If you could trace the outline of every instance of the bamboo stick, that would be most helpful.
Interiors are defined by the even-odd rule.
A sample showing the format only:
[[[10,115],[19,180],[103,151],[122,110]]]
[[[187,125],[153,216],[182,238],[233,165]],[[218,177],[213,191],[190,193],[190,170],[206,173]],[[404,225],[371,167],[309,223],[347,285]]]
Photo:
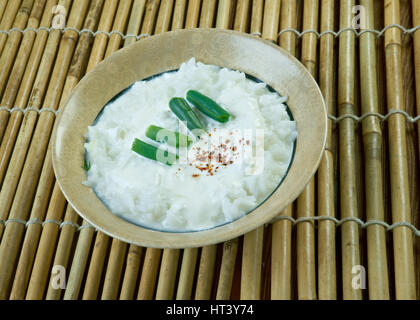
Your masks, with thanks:
[[[315,226],[313,221],[312,221],[297,224],[297,281],[298,299],[311,300],[317,298],[316,287],[315,256]],[[301,61],[312,75],[315,76],[317,59],[317,37],[312,33],[308,33],[303,36],[302,41]],[[315,215],[315,181],[313,177],[297,201],[297,218],[312,217]],[[319,5],[318,0],[304,0],[303,26],[303,30],[318,29],[318,9]]]
[[[59,225],[53,223],[49,223],[43,226],[38,248],[33,267],[26,295],[26,300],[42,300],[45,287],[50,269],[50,265],[55,248],[57,236],[59,229]],[[46,218],[48,220],[61,221],[66,202],[57,183],[52,194]]]
[[[292,233],[292,223],[288,220],[283,220],[273,223],[272,230],[272,247],[271,278],[271,299],[276,300],[290,300],[292,291],[291,289],[292,275],[291,265],[292,257],[291,253]],[[291,205],[283,211],[280,215],[292,217],[292,205]]]
[[[153,0],[147,2],[145,15],[144,20],[141,31],[142,34],[147,34],[152,35],[155,28],[156,20],[161,0]]]
[[[127,0],[119,2],[119,4],[113,27],[113,30],[117,30],[121,32],[125,32],[127,26],[127,22],[130,12],[133,0]],[[119,49],[122,42],[121,35],[117,34],[112,34],[109,38],[108,45],[105,54],[105,58],[109,57],[113,53]]]
[[[4,212],[8,213],[10,208],[10,218],[26,220],[33,199],[41,169],[42,163],[39,159],[43,159],[45,155],[54,118],[51,113],[44,112],[39,117],[29,150],[25,160],[25,165],[23,169],[15,195],[12,199],[5,198],[4,187],[0,195],[0,212]],[[0,247],[0,257],[3,257],[8,262],[0,265],[0,298],[6,297],[11,279],[11,275],[17,256],[19,247],[24,230],[24,225],[17,223],[11,223],[6,226]],[[75,40],[78,36],[76,32],[68,30],[65,34],[61,43],[58,55],[44,103],[53,109],[57,108],[58,101],[65,77],[75,45]],[[74,7],[69,18],[69,26],[76,28],[80,28],[87,9],[87,3],[80,0],[80,5]],[[7,189],[11,186],[6,185]]]
[[[55,224],[56,228],[50,227],[51,232],[45,226],[42,232],[40,242],[27,291],[26,298],[31,300],[36,299],[41,299],[44,295],[45,288],[49,273],[49,268],[54,254],[55,246],[55,241],[57,237],[59,229]],[[85,33],[81,35],[77,45],[74,57],[72,60],[65,83],[59,106],[62,106],[69,95],[72,88],[82,76],[87,59],[89,55],[89,51],[92,35]],[[97,23],[102,9],[103,0],[96,0],[91,2],[91,5],[88,11],[84,28],[91,30],[96,30]],[[61,221],[64,211],[54,209],[55,203],[66,202],[57,182],[54,186],[54,190],[49,204],[49,208],[53,207],[54,211],[49,216],[50,209],[47,214],[47,220]],[[51,158],[46,158],[44,162],[44,167],[47,166],[51,167]],[[43,180],[43,176],[41,174],[40,186]],[[52,172],[52,168],[49,170]]]
[[[145,255],[143,268],[142,270],[140,282],[139,289],[137,297],[138,300],[151,300],[154,296],[155,286],[162,250],[153,248],[148,248]]]
[[[68,270],[68,265],[72,246],[75,234],[77,230],[75,226],[71,224],[77,224],[79,219],[78,215],[72,207],[68,204],[64,220],[65,223],[71,223],[69,225],[64,225],[61,229],[60,235],[52,266],[61,266]],[[50,281],[48,285],[48,290],[46,296],[46,300],[59,300],[62,294],[62,290],[59,288],[55,288]]]
[[[282,0],[281,9],[280,26],[281,30],[285,29],[290,28],[296,29],[297,25],[297,18],[296,16],[297,12],[296,1],[288,0]],[[283,32],[280,36],[278,41],[280,46],[287,51],[293,55],[295,55],[295,50],[296,36],[294,32],[290,31],[288,32]]]
[[[302,31],[303,31],[303,13],[304,1],[300,0],[298,1],[297,2],[297,25],[299,30]],[[301,58],[301,49],[302,43],[301,38],[300,40],[295,42],[296,46],[295,51],[295,57],[300,60]]]
[[[101,33],[95,37],[89,60],[86,70],[86,73],[90,72],[104,57],[109,38],[107,34]],[[98,30],[106,32],[110,32],[113,25],[115,15],[117,11],[117,6],[119,2],[111,0],[106,0],[104,5],[104,9],[102,15],[98,28]]]
[[[184,25],[184,22],[186,15],[187,0],[176,0],[175,4],[174,11],[172,18],[172,24],[171,29],[174,30],[182,29]]]
[[[414,42],[414,51],[415,65],[416,87],[416,97],[420,97],[420,33],[417,29],[413,36]],[[420,25],[420,2],[413,0],[412,3],[413,25],[416,26]],[[417,115],[420,115],[420,98],[417,98]],[[418,123],[419,134],[418,135],[420,139],[420,126]],[[419,145],[420,145],[420,141],[419,139]]]
[[[82,229],[80,231],[74,255],[72,264],[70,270],[63,299],[66,300],[73,300],[78,299],[82,281],[85,269],[88,259],[89,255],[90,247],[94,233],[94,229],[89,227],[89,222],[84,221],[82,225]]]
[[[18,60],[21,64],[16,62],[2,99],[1,106],[10,107],[15,106],[21,108],[25,108],[33,87],[33,93],[31,101],[35,108],[37,106],[35,97],[43,97],[49,78],[45,76],[51,70],[61,34],[59,30],[51,31],[50,36],[47,30],[43,30],[38,32],[28,61],[24,73],[20,86],[16,85],[21,79],[21,72],[23,72],[25,57],[29,50],[23,45],[21,46],[22,56],[18,53]],[[0,185],[2,185],[13,149],[22,121],[24,117],[21,112],[13,112],[10,116],[5,114],[3,110],[0,114],[0,118],[4,117],[9,118],[7,126],[0,148]],[[53,6],[57,3],[57,0],[52,0],[47,2],[41,22],[40,27],[50,28],[53,15],[52,10]],[[10,164],[9,168],[10,172],[20,172],[23,164],[23,160],[17,160],[16,157],[20,158],[26,155],[27,148],[25,146],[22,150],[25,154],[20,157],[16,156]],[[70,0],[60,1],[60,3],[63,7],[68,9],[70,5]],[[37,117],[36,113],[26,115],[27,119]],[[15,185],[18,183],[9,181],[8,185]],[[23,141],[29,143],[29,138]],[[12,168],[18,164],[18,169]],[[12,188],[12,195],[16,189]],[[15,145],[19,146],[22,144],[18,143]],[[37,75],[37,81],[34,80]],[[0,230],[0,239],[2,233]],[[31,33],[28,33],[29,37]]]
[[[263,39],[268,40],[272,42],[277,42],[278,36],[279,23],[281,6],[281,0],[266,0],[264,7],[264,17],[263,22],[262,35]]]
[[[21,32],[17,31],[12,31],[8,37],[4,48],[0,58],[0,96],[3,95],[5,86],[9,76],[9,73],[15,61],[16,54],[19,48],[20,43],[23,36]],[[13,28],[24,29],[26,27],[30,17],[35,14],[37,15],[37,20],[39,20],[44,8],[46,0],[37,0],[34,6],[34,0],[24,0],[16,16],[13,26]],[[5,126],[0,124],[0,140],[2,137],[4,132]]]
[[[235,267],[237,252],[238,242],[238,238],[223,243],[223,251],[221,263],[218,283],[216,295],[216,299],[222,300],[230,298],[233,278]],[[249,14],[250,2],[247,0],[243,1],[239,1],[237,4],[236,9],[234,26],[235,30],[240,32],[244,32],[248,29],[249,23]]]
[[[382,132],[379,119],[372,116],[364,119],[362,123],[363,129],[364,150],[365,156],[365,179],[366,197],[368,200],[366,203],[366,216],[368,221],[371,220],[384,221],[384,206],[382,172]],[[375,300],[382,299],[389,299],[389,289],[386,246],[386,231],[382,226],[372,225],[367,228],[368,272],[369,294],[369,299]],[[378,100],[378,87],[376,75],[376,45],[375,36],[370,33],[365,33],[360,36],[360,66],[362,97],[362,113],[374,112],[379,113]],[[373,0],[362,0],[360,5],[364,6],[366,14],[365,28],[369,29],[374,28],[373,4]]]
[[[152,35],[155,29],[155,26],[159,8],[161,1],[159,0],[154,0],[152,1],[148,1],[146,7],[146,11],[143,24],[142,23],[141,33],[143,34],[147,34]],[[164,12],[167,12],[162,16],[161,21],[163,25],[169,26],[167,19],[170,20],[170,14],[168,17],[167,11],[165,8]],[[166,7],[171,4],[166,3],[164,7],[166,8]],[[162,30],[162,27],[158,28]]]
[[[226,300],[230,299],[233,279],[235,268],[236,259],[238,246],[238,238],[228,241],[223,244],[223,251],[219,278],[216,295],[216,300]]]
[[[93,300],[97,299],[101,279],[108,246],[109,242],[109,237],[102,232],[98,231],[96,234],[95,243],[94,243],[92,255],[90,261],[87,275],[84,287],[82,298],[84,300]]]
[[[272,257],[271,268],[271,299],[276,300],[287,300],[291,299],[291,264],[292,222],[288,220],[281,220],[272,224],[272,248],[271,253]],[[296,5],[296,1],[292,0],[283,0],[281,6],[281,29],[292,28],[297,28]],[[293,32],[286,32],[281,34],[279,41],[281,47],[293,55],[295,55],[295,47],[296,37]],[[282,216],[292,216],[292,204],[281,213]]]
[[[134,299],[135,292],[138,275],[142,258],[143,251],[144,251],[142,247],[131,245],[129,248],[127,257],[126,262],[126,267],[122,284],[121,292],[120,296],[120,300],[130,300]]]
[[[229,29],[232,27],[233,21],[234,11],[235,1],[233,0],[219,0],[217,13],[216,22],[216,28],[220,28]]]
[[[261,280],[262,258],[263,247],[264,227],[260,227],[244,235],[242,262],[241,279],[241,285],[240,300],[256,300],[260,299],[261,291]]]
[[[201,13],[200,18],[199,27],[202,28],[209,28],[213,27],[213,24],[215,20],[215,16],[217,0],[203,0],[202,3]]]
[[[97,298],[99,290],[101,278],[103,273],[107,250],[110,238],[102,232],[97,232],[95,243],[88,271],[83,297],[84,300],[93,300]],[[109,256],[101,299],[104,300],[115,299],[118,293],[119,278],[113,275],[115,272],[121,274],[122,270],[123,256],[125,255],[126,247],[124,243],[115,239],[113,239],[111,247],[112,255]]]
[[[37,223],[28,225],[20,253],[13,281],[11,293],[9,299],[14,300],[21,300],[25,298],[26,292],[34,261],[42,229],[41,225]],[[46,161],[42,169],[40,181],[35,198],[36,199],[32,207],[30,218],[30,220],[35,219],[39,221],[43,221],[48,208],[48,203],[51,194],[54,177],[51,161]],[[46,160],[51,158],[51,146],[49,146],[46,156]]]
[[[133,34],[137,35],[140,29],[143,19],[143,17],[145,9],[146,0],[134,0],[133,7],[132,5],[131,13],[127,28],[127,34]],[[130,44],[135,42],[137,38],[133,37],[127,37],[124,43],[124,47],[128,46]]]
[[[378,106],[380,114],[387,114],[387,108],[386,67],[384,46],[385,42],[385,38],[384,35],[376,39],[376,81],[378,85]],[[383,190],[385,203],[384,210],[385,217],[384,218],[387,223],[391,223],[392,219],[390,180],[389,168],[388,143],[387,138],[388,124],[384,122],[380,124],[383,131],[382,135],[383,141],[381,158],[383,162],[382,178],[384,186]],[[394,274],[393,263],[393,255],[392,232],[386,232],[386,243],[387,265],[389,270],[388,277],[389,293],[391,299],[395,299]],[[374,26],[376,30],[383,30],[385,26],[384,15],[384,1],[373,1],[374,11]]]
[[[90,262],[84,289],[83,296],[83,300],[91,300],[97,298],[106,256],[108,245],[110,238],[106,235],[98,231],[96,236],[95,243]],[[116,243],[111,246],[115,249],[110,257],[110,264],[107,269],[107,273],[105,277],[106,284],[104,284],[105,290],[106,288],[104,299],[111,296],[116,297],[119,293],[114,291],[119,287],[119,283],[114,283],[114,281],[119,281],[119,276],[109,275],[108,270],[122,272],[122,266],[123,260],[117,258],[122,256],[126,249],[124,245],[120,243]],[[132,4],[132,0],[126,0],[121,2],[120,0],[113,25],[113,30],[121,32],[125,31],[128,18]],[[114,52],[119,49],[122,39],[121,34],[112,34],[109,39],[106,51],[105,52],[105,59]],[[89,65],[91,68],[95,63]],[[102,58],[100,55],[98,59]]]
[[[336,229],[334,221],[320,220],[318,223],[318,296],[320,300],[335,300],[337,296],[335,233]],[[334,188],[334,158],[332,140],[332,121],[328,119],[327,140],[325,151],[318,172],[318,209],[319,215],[335,217]],[[335,114],[333,97],[334,83],[334,35],[328,34],[320,38],[320,60],[319,81],[326,105],[328,114]],[[321,12],[321,32],[334,29],[334,0],[322,1]]]
[[[159,9],[159,13],[157,17],[155,29],[155,34],[157,34],[168,31],[171,20],[173,7],[174,7],[174,2],[169,0],[161,0],[160,6]]]
[[[420,32],[416,31],[413,35],[414,45],[414,62],[415,68],[416,90],[416,94],[417,116],[420,115],[420,98],[419,100],[420,94]],[[420,3],[414,0],[412,3],[412,13],[413,25],[416,26],[420,25]],[[417,264],[416,276],[417,282],[417,297],[420,297],[420,254],[418,254],[420,247],[417,242],[416,250],[417,254],[416,262]],[[419,141],[419,147],[420,145],[420,122],[417,122],[418,133]],[[420,153],[420,147],[419,149],[419,155]]]
[[[101,232],[97,232],[95,241],[94,248],[90,262],[86,282],[83,293],[83,300],[92,300],[97,298],[101,279],[105,261],[109,240],[108,236]],[[114,270],[111,268],[107,268],[109,269]]]
[[[353,119],[345,119],[339,122],[339,138],[340,146],[339,150],[340,164],[340,188],[341,210],[341,218],[359,217],[358,211],[356,182],[355,137],[355,125]],[[354,103],[355,45],[355,34],[351,31],[347,31],[340,34],[339,41],[339,76],[338,103],[339,115],[357,113]],[[361,289],[352,287],[353,267],[360,265],[359,241],[359,231],[357,223],[349,221],[341,225],[342,261],[343,295],[344,300],[357,299],[362,299],[362,294]],[[340,28],[352,27],[352,21],[353,17],[352,10],[355,4],[354,0],[340,2]]]
[[[186,300],[191,299],[192,290],[198,252],[198,248],[186,248],[183,252],[182,262],[180,272],[176,297],[177,300]]]
[[[174,4],[174,0],[161,0],[161,3],[159,9],[159,13],[157,17],[155,29],[154,33],[159,34],[165,32],[169,30],[172,14]]]
[[[0,24],[0,30],[9,30],[11,27],[14,21],[19,8],[20,8],[22,1],[23,0],[15,0],[13,1],[8,1]],[[7,34],[0,34],[0,55],[2,52],[7,39]]]
[[[111,251],[107,266],[105,278],[103,288],[101,299],[104,300],[113,300],[117,299],[119,290],[119,286],[123,267],[124,259],[127,249],[127,244],[123,242],[114,239],[112,242]]]
[[[5,0],[2,0],[0,3],[0,22],[3,17],[3,14],[5,10],[6,6],[7,3],[9,3]]]
[[[402,222],[411,222],[411,211],[408,179],[407,156],[406,125],[404,116],[400,114],[394,114],[388,120],[389,144],[391,191],[392,217],[393,223]],[[397,299],[416,299],[416,290],[414,266],[413,247],[412,231],[406,227],[397,227],[393,231],[395,281],[395,291]],[[386,74],[388,110],[405,110],[405,105],[402,84],[401,51],[401,30],[395,28],[385,31]],[[386,0],[384,5],[385,21],[386,26],[400,23],[400,4],[398,0]]]
[[[256,35],[261,35],[262,26],[263,20],[264,5],[264,1],[262,0],[253,0],[252,3],[251,24],[250,29],[250,33]]]
[[[213,281],[217,250],[217,245],[210,245],[202,248],[200,261],[197,280],[196,285],[195,300],[209,300],[211,296],[211,292]]]
[[[187,29],[196,28],[198,24],[198,22],[200,15],[201,0],[189,0],[188,5],[185,27]]]
[[[264,230],[264,225],[255,230],[244,235],[242,263],[241,288],[240,299],[259,299],[261,291],[261,279],[262,257]],[[271,41],[277,41],[277,36],[279,24],[281,0],[270,0],[265,3],[262,35],[263,39]]]
[[[266,226],[263,240],[262,263],[261,270],[262,268],[261,275],[261,284],[260,289],[261,295],[260,299],[265,300],[270,299],[271,289],[271,266],[272,234],[272,224],[267,225],[266,223],[265,228]]]
[[[251,0],[238,0],[236,5],[236,9],[234,23],[234,30],[242,32],[246,32],[249,30],[250,20],[250,16]]]
[[[314,33],[308,33],[302,36],[302,57],[301,59],[310,73],[314,76],[316,69],[316,47],[317,38]],[[319,1],[311,0],[304,1],[303,26],[303,30],[308,30],[312,29],[317,30],[318,28],[318,15]]]
[[[84,273],[86,266],[94,232],[94,228],[88,228],[88,223],[84,221],[82,226],[83,228],[80,233],[68,280],[67,287],[64,296],[64,300],[78,299],[79,294]],[[102,60],[108,40],[108,36],[101,33],[96,36],[95,38],[86,72],[88,72],[97,64]],[[98,28],[99,31],[109,32],[112,26],[118,3],[113,0],[106,0]]]
[[[156,291],[156,300],[168,300],[173,299],[175,284],[176,277],[178,266],[179,255],[180,249],[165,249],[163,252],[160,270],[158,283]]]

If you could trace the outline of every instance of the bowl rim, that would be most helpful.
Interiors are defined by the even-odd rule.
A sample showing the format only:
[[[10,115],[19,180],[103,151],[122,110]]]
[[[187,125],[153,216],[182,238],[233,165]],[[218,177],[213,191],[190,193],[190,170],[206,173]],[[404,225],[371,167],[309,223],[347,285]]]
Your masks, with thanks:
[[[59,114],[55,124],[52,139],[52,161],[56,180],[67,201],[80,216],[96,228],[111,237],[126,242],[147,247],[164,248],[176,248],[199,247],[229,240],[242,235],[272,221],[280,212],[294,201],[302,192],[315,174],[323,155],[327,139],[327,133],[328,121],[326,108],[322,93],[316,81],[302,63],[284,49],[270,42],[251,35],[231,30],[208,28],[196,28],[171,31],[148,37],[119,50],[98,64],[80,80],[64,104],[62,110]],[[225,37],[238,42],[245,39],[260,46],[274,49],[298,68],[311,91],[318,99],[316,106],[322,114],[319,120],[323,122],[318,125],[319,132],[315,132],[316,137],[320,139],[308,162],[309,168],[305,168],[304,176],[300,178],[299,183],[288,196],[281,197],[283,203],[271,203],[266,209],[272,212],[261,214],[259,218],[254,212],[261,210],[279,191],[281,187],[290,177],[290,171],[283,181],[262,204],[260,204],[246,215],[234,221],[209,229],[190,232],[169,232],[153,230],[131,223],[111,213],[107,208],[106,217],[110,218],[109,214],[123,221],[121,225],[130,228],[130,232],[111,227],[109,223],[98,221],[97,217],[83,209],[79,198],[75,195],[74,186],[70,188],[69,183],[73,179],[65,176],[69,174],[61,162],[68,163],[63,157],[59,131],[63,126],[64,119],[68,122],[69,104],[74,105],[74,99],[81,91],[84,86],[88,86],[99,75],[103,72],[107,72],[107,68],[120,59],[132,55],[135,51],[148,46],[153,48],[153,42],[161,43],[184,35],[191,36],[195,34],[206,37],[217,36]],[[294,159],[289,169],[293,167],[297,157],[302,154],[296,150]],[[257,78],[265,82],[278,92],[277,85],[273,85],[259,77]],[[83,195],[92,201],[92,194],[99,201],[94,192]],[[289,107],[296,121],[298,121],[292,109],[288,101]],[[132,230],[127,223],[134,227],[137,231]]]

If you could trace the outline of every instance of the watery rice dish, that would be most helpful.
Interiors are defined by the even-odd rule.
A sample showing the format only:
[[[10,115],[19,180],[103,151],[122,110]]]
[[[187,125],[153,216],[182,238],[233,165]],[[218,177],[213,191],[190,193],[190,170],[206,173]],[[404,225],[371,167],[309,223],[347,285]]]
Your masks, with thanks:
[[[163,231],[194,231],[211,228],[234,220],[246,214],[266,199],[277,187],[286,173],[290,163],[297,134],[295,122],[290,119],[285,103],[287,98],[270,91],[265,84],[248,79],[244,73],[201,63],[192,59],[182,65],[178,71],[166,73],[147,81],[139,81],[107,105],[95,124],[89,127],[86,137],[86,160],[89,164],[85,184],[93,188],[97,195],[113,213],[136,224]],[[228,122],[220,123],[198,112],[197,117],[205,124],[206,134],[196,138],[174,115],[168,106],[172,97],[184,97],[189,89],[196,90],[211,98],[231,114]],[[158,146],[144,135],[150,124],[189,135],[194,141],[188,149],[179,149],[179,160],[170,166],[145,158],[132,151],[133,140],[137,138]],[[176,153],[176,148],[163,144],[167,150]]]

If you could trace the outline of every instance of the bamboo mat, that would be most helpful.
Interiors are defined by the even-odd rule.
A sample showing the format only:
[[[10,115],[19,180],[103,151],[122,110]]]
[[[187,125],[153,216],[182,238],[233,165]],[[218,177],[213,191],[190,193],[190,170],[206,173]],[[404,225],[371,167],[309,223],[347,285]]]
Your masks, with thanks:
[[[416,299],[420,298],[420,190],[419,133],[420,95],[420,20],[420,0],[189,0],[0,0],[0,299]],[[180,250],[165,250],[141,248],[108,237],[81,220],[62,195],[53,175],[49,142],[57,113],[79,80],[103,59],[122,47],[148,36],[175,29],[197,27],[227,28],[249,33],[280,45],[298,58],[319,82],[330,114],[327,147],[317,174],[294,204],[282,212],[276,222],[259,228],[240,238],[209,247]]]

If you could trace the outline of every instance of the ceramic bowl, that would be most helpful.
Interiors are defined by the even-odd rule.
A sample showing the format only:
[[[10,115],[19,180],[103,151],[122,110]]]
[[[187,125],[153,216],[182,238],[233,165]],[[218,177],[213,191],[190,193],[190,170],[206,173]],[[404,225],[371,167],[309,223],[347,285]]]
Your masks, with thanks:
[[[52,150],[54,171],[58,182],[64,195],[72,207],[85,219],[102,232],[123,241],[147,247],[170,248],[199,247],[225,241],[239,236],[269,222],[298,197],[317,170],[325,146],[327,127],[327,117],[324,101],[317,83],[301,63],[283,49],[271,43],[252,36],[232,31],[213,29],[193,29],[169,32],[147,38],[120,50],[99,64],[81,80],[72,93],[59,116],[54,132]],[[110,99],[135,82],[168,71],[178,69],[181,64],[193,57],[202,62],[241,71],[266,83],[283,96],[288,96],[288,107],[297,125],[298,134],[294,157],[287,174],[275,192],[254,210],[241,218],[229,223],[211,229],[194,232],[164,232],[152,230],[129,222],[113,214],[96,195],[92,189],[81,184],[87,178],[83,168],[84,158],[84,134]]]

